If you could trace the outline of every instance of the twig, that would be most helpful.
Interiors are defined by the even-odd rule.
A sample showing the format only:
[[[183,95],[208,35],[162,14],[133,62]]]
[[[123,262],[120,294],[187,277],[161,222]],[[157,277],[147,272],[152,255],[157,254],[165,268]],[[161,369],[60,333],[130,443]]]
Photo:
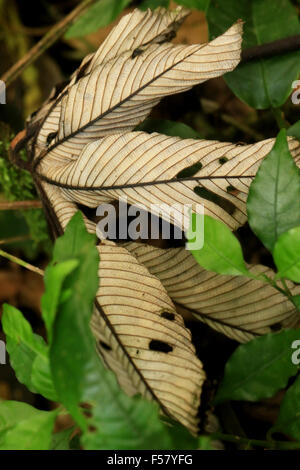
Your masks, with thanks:
[[[242,51],[242,62],[245,63],[254,60],[264,59],[278,55],[296,51],[300,49],[300,35],[295,35],[260,45],[248,48]]]
[[[25,268],[42,276],[44,276],[44,271],[26,262],[21,259],[10,254],[0,249],[0,256],[1,256]]]
[[[61,37],[68,28],[73,21],[78,17],[91,5],[96,1],[94,0],[83,0],[75,9],[64,18],[55,25],[38,43],[29,50],[27,54],[9,69],[0,79],[5,82],[7,88],[30,64],[31,64],[60,37]]]
[[[0,211],[3,210],[24,210],[42,208],[42,202],[38,200],[26,200],[24,201],[3,202],[0,202]]]
[[[221,118],[224,122],[233,126],[245,133],[249,135],[258,141],[263,140],[265,137],[260,133],[256,131],[246,124],[240,122],[233,117],[229,115],[225,114],[221,114]]]
[[[5,239],[1,239],[0,241],[0,245],[2,245],[14,243],[30,240],[31,237],[28,235],[24,235],[26,236],[18,236]]]

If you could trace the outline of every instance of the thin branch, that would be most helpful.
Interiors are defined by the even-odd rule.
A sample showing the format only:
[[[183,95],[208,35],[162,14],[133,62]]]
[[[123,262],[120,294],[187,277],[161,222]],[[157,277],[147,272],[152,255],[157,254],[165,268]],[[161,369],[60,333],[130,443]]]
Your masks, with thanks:
[[[255,60],[263,59],[283,54],[300,50],[300,34],[292,36],[274,41],[260,45],[248,48],[242,51],[242,62],[245,63],[250,61]]]
[[[64,18],[60,21],[34,46],[28,51],[28,53],[9,69],[0,79],[5,82],[7,88],[29,65],[30,65],[39,57],[53,44],[61,37],[68,28],[72,22],[76,19],[91,5],[96,1],[94,0],[83,0],[77,7]]]
[[[1,256],[25,268],[42,276],[44,276],[44,271],[26,262],[21,259],[6,252],[0,249],[0,256]]]
[[[3,202],[0,202],[0,211],[3,210],[24,210],[42,208],[42,202],[38,200],[26,200],[24,201]]]
[[[24,235],[26,236],[18,236],[5,239],[1,239],[0,241],[0,245],[2,245],[14,243],[26,241],[31,239],[32,238],[28,235]]]

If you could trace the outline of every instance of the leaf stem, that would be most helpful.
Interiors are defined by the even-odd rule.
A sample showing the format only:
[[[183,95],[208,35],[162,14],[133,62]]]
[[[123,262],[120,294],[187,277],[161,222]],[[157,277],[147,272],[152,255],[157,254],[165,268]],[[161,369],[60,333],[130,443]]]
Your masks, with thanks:
[[[42,208],[42,202],[38,200],[27,200],[23,201],[16,201],[10,202],[4,201],[6,202],[0,202],[0,211],[3,210],[24,210]]]
[[[64,18],[51,28],[49,32],[16,63],[6,72],[5,72],[1,78],[5,83],[7,88],[29,65],[30,65],[39,57],[55,42],[63,35],[73,21],[78,17],[91,5],[96,1],[94,0],[83,0],[79,5]]]
[[[44,271],[26,262],[19,258],[4,251],[0,249],[0,256],[1,256],[25,268],[42,276],[44,276]]]

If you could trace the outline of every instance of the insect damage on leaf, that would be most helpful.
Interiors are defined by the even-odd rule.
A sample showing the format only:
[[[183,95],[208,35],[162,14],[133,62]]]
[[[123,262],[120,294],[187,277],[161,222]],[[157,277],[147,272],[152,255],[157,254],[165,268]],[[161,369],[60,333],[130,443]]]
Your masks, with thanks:
[[[172,137],[159,134],[134,131],[164,96],[183,92],[200,83],[233,70],[241,60],[242,22],[238,21],[220,36],[207,44],[175,45],[170,42],[189,11],[180,7],[171,12],[162,8],[144,12],[137,10],[123,17],[94,54],[88,56],[62,89],[58,89],[28,123],[26,135],[11,147],[12,158],[16,160],[20,146],[26,144],[30,157],[27,167],[32,173],[54,235],[60,234],[79,207],[88,209],[84,214],[104,203],[114,203],[125,196],[129,205],[138,206],[142,204],[151,212],[151,203],[164,204],[196,205],[200,202],[205,206],[205,213],[224,222],[233,231],[247,220],[246,206],[247,192],[261,161],[271,150],[274,140],[270,139],[250,145]],[[295,324],[295,311],[277,294],[274,301],[266,301],[273,289],[254,280],[231,277],[226,284],[223,277],[207,272],[198,266],[190,253],[181,248],[162,250],[153,246],[131,242],[120,245],[104,239],[97,246],[100,255],[99,284],[91,326],[97,341],[97,348],[106,365],[115,372],[122,387],[129,394],[139,393],[158,402],[164,414],[179,421],[195,434],[198,428],[198,411],[205,374],[181,315],[175,309],[176,304],[200,315],[202,320],[231,337],[243,342],[268,330],[275,317],[283,326]],[[291,138],[289,142],[290,150],[299,166],[300,144]],[[83,215],[89,232],[96,232],[96,223]],[[183,221],[175,214],[173,224],[183,230]],[[264,307],[264,319],[256,315]],[[195,192],[195,183],[204,187]],[[250,301],[256,289],[256,302]],[[185,276],[190,271],[194,276]]]

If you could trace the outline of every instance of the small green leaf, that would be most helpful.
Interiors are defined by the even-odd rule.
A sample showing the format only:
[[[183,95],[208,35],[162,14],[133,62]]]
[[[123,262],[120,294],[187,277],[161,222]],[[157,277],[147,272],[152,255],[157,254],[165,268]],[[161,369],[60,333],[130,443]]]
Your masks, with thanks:
[[[190,139],[188,138],[196,139],[201,138],[200,134],[199,134],[193,129],[189,126],[183,123],[171,121],[170,120],[147,118],[143,123],[136,127],[135,131],[143,131],[149,133],[158,132],[158,133],[174,137],[180,137],[184,139]]]
[[[210,3],[210,0],[176,0],[176,3],[185,7],[193,9],[197,9],[201,11],[207,11],[208,8]]]
[[[295,282],[300,282],[300,227],[290,229],[288,232],[282,234],[279,238],[275,246],[273,256],[274,254],[274,260],[279,271],[276,275],[276,278],[287,278]]]
[[[276,423],[273,429],[273,432],[279,430],[287,434],[291,437],[300,440],[300,409],[299,405],[300,401],[300,376],[298,376],[296,380],[292,386],[288,390],[285,395],[281,405],[278,418]]]
[[[249,223],[252,229],[270,251],[273,251],[276,242],[281,234],[300,224],[300,173],[289,151],[286,136],[286,132],[283,128],[278,135],[275,143],[271,151],[262,162],[254,180],[250,186],[247,204],[247,208]]]
[[[83,13],[67,31],[65,37],[68,39],[76,37],[82,37],[96,31],[101,28],[108,25],[118,17],[125,7],[129,4],[131,0],[99,0],[94,4],[84,13]]]
[[[38,410],[25,403],[10,401],[0,402],[0,450],[46,450],[50,449],[51,441],[51,436],[57,411],[47,412]]]
[[[245,344],[239,346],[232,355],[226,365],[224,377],[216,396],[215,402],[219,403],[229,400],[240,400],[255,401],[265,398],[271,397],[279,390],[286,386],[289,378],[298,372],[298,366],[292,363],[292,345],[293,341],[299,339],[299,330],[285,330],[279,333],[273,333],[256,338]]]
[[[35,393],[39,393],[51,400],[56,401],[57,397],[53,385],[49,367],[48,356],[48,348],[42,337],[34,334],[28,321],[23,316],[21,312],[8,304],[4,304],[3,309],[2,324],[7,340],[6,344],[10,359],[11,364],[19,381],[27,386],[29,390]]]
[[[204,215],[204,243],[202,248],[198,250],[190,250],[198,263],[206,269],[220,274],[235,275],[242,275],[252,277],[254,276],[247,269],[243,257],[242,250],[239,242],[226,225],[219,221],[207,215]],[[200,222],[196,220],[203,216],[195,214],[192,214],[189,231],[188,230],[186,235],[189,243],[192,243],[194,238],[192,227],[196,226],[200,226]]]
[[[207,13],[210,37],[214,38],[226,30],[238,19],[244,20],[243,49],[257,46],[280,39],[299,34],[300,29],[297,11],[289,0],[221,0],[211,0]],[[300,54],[298,51],[240,64],[234,71],[225,75],[224,79],[236,96],[252,107],[259,109],[278,108],[286,101],[292,89],[292,82],[298,78],[300,70]]]
[[[114,374],[105,368],[96,352],[95,342],[89,326],[93,306],[93,302],[98,286],[98,254],[95,244],[95,239],[86,232],[81,214],[76,214],[69,223],[63,236],[57,240],[54,252],[56,261],[61,262],[68,256],[72,259],[79,259],[78,267],[66,278],[64,287],[70,289],[73,295],[60,305],[59,311],[54,320],[52,344],[50,348],[51,368],[59,398],[80,426],[83,432],[81,443],[85,449],[163,449],[196,447],[197,441],[187,431],[177,427],[167,427],[159,418],[157,403],[151,403],[139,397],[129,397],[121,389]]]
[[[147,10],[149,8],[153,10],[154,10],[159,7],[163,7],[167,9],[169,6],[170,0],[145,0],[139,5],[139,9],[143,11]]]

